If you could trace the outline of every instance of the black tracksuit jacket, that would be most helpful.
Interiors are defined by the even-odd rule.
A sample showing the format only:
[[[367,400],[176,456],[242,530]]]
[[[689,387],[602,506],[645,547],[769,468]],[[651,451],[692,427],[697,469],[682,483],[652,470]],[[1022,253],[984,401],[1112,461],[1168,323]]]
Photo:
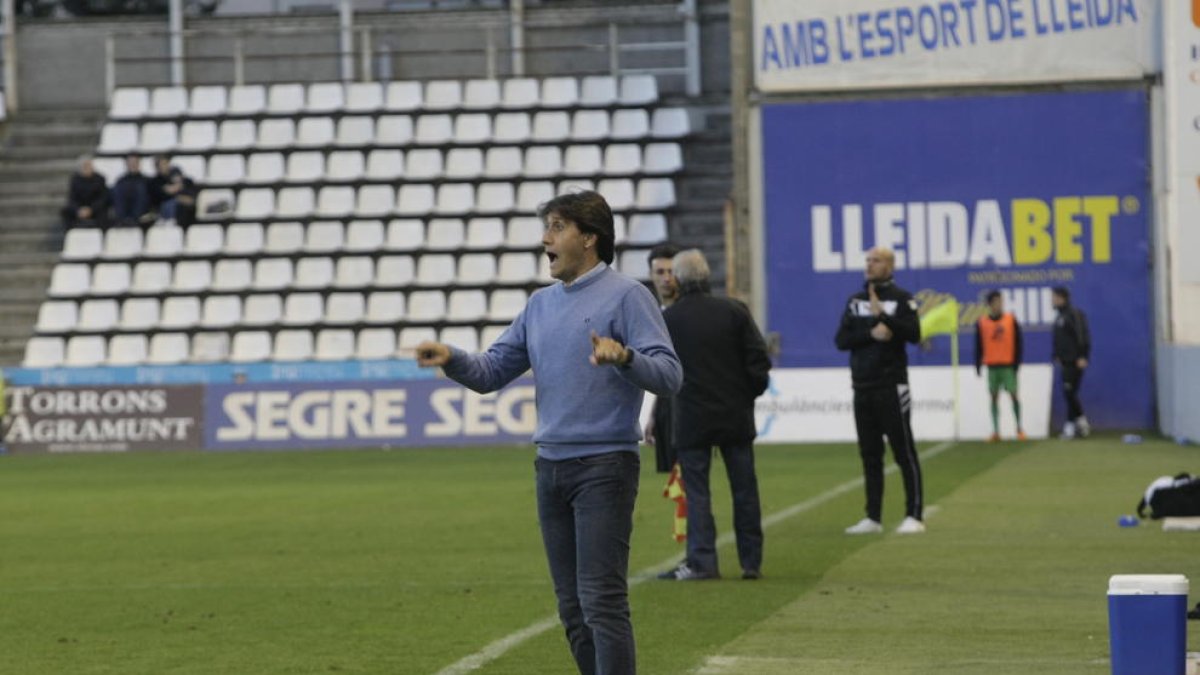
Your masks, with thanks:
[[[863,289],[848,299],[835,340],[838,350],[851,351],[850,362],[854,389],[870,389],[908,383],[906,343],[920,342],[920,324],[913,296],[890,280],[875,283],[877,294],[884,308],[883,313],[877,317],[871,314],[869,294],[865,283]],[[877,323],[885,323],[893,333],[893,338],[886,342],[877,342],[869,333]]]

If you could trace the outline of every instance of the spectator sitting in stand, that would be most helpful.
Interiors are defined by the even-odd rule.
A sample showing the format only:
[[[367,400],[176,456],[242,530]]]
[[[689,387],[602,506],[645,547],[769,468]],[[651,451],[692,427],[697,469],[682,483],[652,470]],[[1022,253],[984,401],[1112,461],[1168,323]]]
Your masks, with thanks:
[[[64,227],[69,228],[80,225],[101,226],[107,224],[110,196],[105,177],[95,171],[91,157],[84,157],[80,162],[79,169],[69,180],[67,203],[61,211]]]
[[[150,209],[156,211],[161,219],[174,221],[183,228],[195,221],[195,198],[197,189],[193,181],[183,174],[179,168],[171,165],[169,155],[158,155],[156,159],[156,175],[149,180],[149,191]]]
[[[120,225],[140,224],[150,212],[149,179],[141,172],[140,163],[140,157],[136,154],[129,154],[126,158],[126,171],[112,188],[112,199],[115,222]]]

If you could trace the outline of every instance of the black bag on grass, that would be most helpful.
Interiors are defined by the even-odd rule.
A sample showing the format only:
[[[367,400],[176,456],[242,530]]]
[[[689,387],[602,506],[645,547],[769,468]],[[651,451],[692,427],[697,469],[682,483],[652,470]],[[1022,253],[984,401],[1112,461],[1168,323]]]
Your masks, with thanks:
[[[1149,507],[1151,519],[1158,519],[1169,517],[1191,517],[1200,516],[1200,478],[1187,473],[1182,473],[1172,477],[1166,476],[1153,481],[1147,489],[1144,497],[1139,503],[1137,509],[1139,517],[1146,518],[1145,509]]]

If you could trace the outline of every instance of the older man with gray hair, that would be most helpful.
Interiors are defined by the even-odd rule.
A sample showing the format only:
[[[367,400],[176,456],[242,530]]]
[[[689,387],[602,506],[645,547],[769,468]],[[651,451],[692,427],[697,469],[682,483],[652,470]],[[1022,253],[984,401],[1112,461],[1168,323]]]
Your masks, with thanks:
[[[687,558],[675,568],[660,575],[660,579],[694,580],[719,578],[715,523],[712,515],[709,476],[714,446],[719,447],[731,487],[737,548],[743,579],[758,579],[761,575],[763,540],[759,494],[754,464],[753,443],[756,433],[753,402],[768,388],[770,363],[764,339],[745,304],[729,298],[715,297],[709,291],[709,266],[700,250],[692,249],[675,255],[674,270],[680,297],[663,314],[683,370],[683,386],[673,400],[672,440],[681,468],[688,501]]]

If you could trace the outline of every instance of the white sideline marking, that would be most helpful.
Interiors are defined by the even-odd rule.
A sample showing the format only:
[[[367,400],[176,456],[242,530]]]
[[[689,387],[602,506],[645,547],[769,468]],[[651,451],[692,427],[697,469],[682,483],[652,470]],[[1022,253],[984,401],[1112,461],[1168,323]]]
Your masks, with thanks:
[[[478,669],[500,657],[513,648],[559,625],[558,615],[551,615],[490,643],[480,650],[438,671],[435,675],[462,675]],[[863,485],[863,478],[859,477],[845,482],[809,499],[785,508],[762,519],[762,526],[764,530],[785,520],[813,509]],[[654,578],[657,572],[677,562],[681,556],[673,555],[630,576],[629,587],[634,586]],[[918,453],[921,460],[931,459],[954,447],[955,441],[946,441],[938,444],[923,453]],[[717,538],[717,546],[727,546],[735,541],[735,533],[727,532]],[[894,463],[885,468],[885,474],[895,473],[899,468]]]

